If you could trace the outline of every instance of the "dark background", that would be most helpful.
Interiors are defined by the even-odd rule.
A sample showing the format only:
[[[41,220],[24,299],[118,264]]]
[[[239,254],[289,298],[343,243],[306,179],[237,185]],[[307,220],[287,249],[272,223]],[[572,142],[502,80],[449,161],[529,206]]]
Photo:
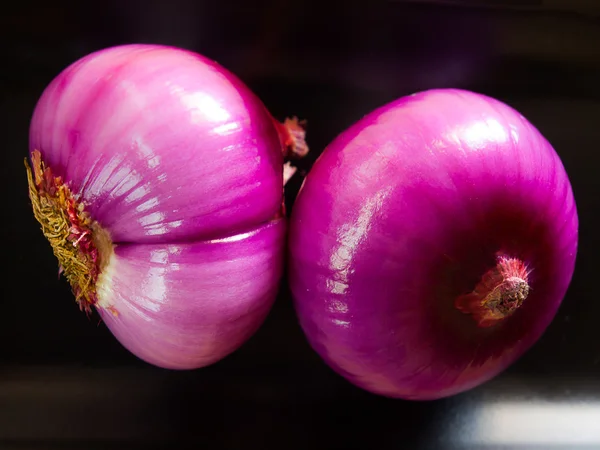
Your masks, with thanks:
[[[101,2],[18,2],[0,11],[0,55],[4,64],[0,74],[0,118],[4,155],[0,169],[4,187],[1,198],[4,265],[0,314],[0,449],[54,449],[137,448],[189,446],[206,449],[268,449],[355,448],[367,449],[600,448],[600,307],[599,292],[600,218],[600,4],[597,0],[507,1],[352,1],[250,0],[243,2],[189,0],[153,1],[110,0]],[[556,318],[539,343],[507,372],[481,387],[449,399],[419,403],[381,398],[359,390],[328,369],[309,348],[296,321],[286,285],[264,327],[236,353],[209,368],[187,372],[171,372],[146,365],[125,351],[104,326],[80,313],[65,281],[57,278],[57,264],[30,211],[23,160],[26,154],[28,125],[35,103],[45,86],[68,64],[101,47],[132,42],[161,43],[185,47],[215,59],[242,78],[278,119],[293,114],[308,119],[308,140],[313,153],[300,165],[306,170],[331,139],[370,110],[403,95],[431,87],[461,87],[494,96],[519,109],[553,143],[571,177],[580,216],[580,249],[573,283]],[[285,193],[290,208],[302,178],[296,175]]]

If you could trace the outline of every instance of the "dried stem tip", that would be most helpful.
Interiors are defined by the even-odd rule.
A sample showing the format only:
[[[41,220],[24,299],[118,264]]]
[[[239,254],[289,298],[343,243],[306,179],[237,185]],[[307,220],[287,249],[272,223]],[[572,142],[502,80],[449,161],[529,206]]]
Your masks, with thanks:
[[[40,223],[44,235],[48,240],[59,263],[59,270],[68,280],[81,310],[89,314],[92,306],[97,302],[96,284],[99,274],[107,262],[107,258],[112,251],[112,244],[108,233],[84,211],[84,205],[78,201],[61,178],[53,175],[51,169],[43,163],[40,152],[36,150],[31,154],[32,169],[25,158],[29,189],[29,195],[36,220]]]
[[[520,259],[500,256],[496,266],[484,274],[481,280],[471,293],[457,297],[455,307],[462,312],[473,316],[479,327],[489,327],[510,316],[519,308],[530,292],[529,279],[529,273],[524,263]]]
[[[275,121],[277,127],[282,148],[285,160],[300,159],[307,155],[309,151],[305,138],[306,134],[306,121],[300,121],[295,117],[291,118],[286,118],[284,122],[282,123]]]

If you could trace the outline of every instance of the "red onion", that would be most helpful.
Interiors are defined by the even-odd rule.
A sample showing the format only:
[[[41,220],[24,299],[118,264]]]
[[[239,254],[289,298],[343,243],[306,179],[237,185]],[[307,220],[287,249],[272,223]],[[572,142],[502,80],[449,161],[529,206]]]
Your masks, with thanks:
[[[284,153],[304,154],[303,129],[293,120],[277,124],[258,98],[234,75],[202,56],[181,49],[152,45],[127,45],[102,50],[82,58],[60,73],[44,91],[34,111],[30,132],[31,169],[27,166],[34,212],[82,309],[89,312],[93,305],[111,331],[126,348],[145,361],[165,368],[184,369],[206,366],[234,351],[257,330],[274,302],[282,271],[286,224],[282,213]]]
[[[359,387],[384,396],[420,400],[441,398],[475,387],[506,369],[536,342],[553,318],[570,283],[576,258],[578,219],[571,187],[561,161],[547,140],[518,112],[497,100],[466,91],[443,89],[423,92],[396,101],[374,111],[337,137],[319,158],[305,180],[292,211],[290,226],[290,283],[299,319],[311,345],[333,369]]]

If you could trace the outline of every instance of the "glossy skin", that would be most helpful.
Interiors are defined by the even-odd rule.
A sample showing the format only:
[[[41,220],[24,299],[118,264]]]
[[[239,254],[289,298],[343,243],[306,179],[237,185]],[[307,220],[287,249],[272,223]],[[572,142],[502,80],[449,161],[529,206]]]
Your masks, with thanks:
[[[223,239],[181,244],[126,245],[117,247],[110,266],[105,272],[100,283],[100,307],[97,308],[104,322],[118,339],[132,352],[147,361],[158,366],[177,369],[210,365],[235,350],[255,332],[265,319],[276,296],[284,265],[283,250],[285,243],[285,219],[279,219],[246,233]],[[114,305],[119,309],[116,317],[105,305]],[[148,321],[151,326],[139,326],[140,320]]]
[[[141,358],[159,366],[182,369],[200,367],[220,359],[235,349],[260,326],[275,298],[283,262],[285,220],[278,219],[282,205],[283,155],[278,133],[271,116],[262,103],[242,82],[217,64],[197,54],[178,49],[152,45],[127,45],[89,54],[63,71],[45,90],[34,111],[30,134],[30,151],[39,149],[46,164],[69,183],[92,217],[109,233],[116,248],[98,282],[98,311],[120,342]]]
[[[242,82],[210,60],[189,52],[166,47],[139,45],[129,45],[108,49],[86,56],[66,69],[46,88],[35,109],[31,125],[30,150],[39,149],[47,164],[71,182],[73,187],[87,201],[89,214],[111,232],[114,242],[158,242],[230,235],[232,227],[241,231],[269,220],[280,210],[282,195],[282,157],[278,134],[265,107]]]
[[[484,96],[460,90],[431,90],[398,100],[372,112],[333,141],[317,161],[305,181],[292,211],[289,239],[289,279],[299,319],[311,345],[332,368],[358,386],[381,395],[419,400],[446,397],[479,385],[505,369],[535,343],[554,317],[570,282],[576,258],[578,218],[571,188],[563,166],[553,148],[525,118],[504,104]],[[455,298],[472,290],[485,272],[494,266],[497,251],[522,259],[531,271],[531,293],[514,315],[489,328],[478,328],[473,318],[454,308]]]

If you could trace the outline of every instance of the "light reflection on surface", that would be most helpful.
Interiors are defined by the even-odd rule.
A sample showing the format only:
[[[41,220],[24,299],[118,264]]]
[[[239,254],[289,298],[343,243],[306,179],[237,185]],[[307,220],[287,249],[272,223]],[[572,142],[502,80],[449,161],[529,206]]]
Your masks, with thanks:
[[[220,242],[221,243],[233,242],[240,241],[244,240],[250,237],[254,234],[256,234],[255,230],[252,231],[243,233],[232,236],[216,239],[211,240],[211,242],[216,243]]]
[[[463,138],[470,148],[479,148],[490,142],[499,142],[497,143],[505,142],[508,138],[505,128],[496,120],[491,118],[485,119],[487,120],[474,122],[464,130]]]
[[[349,434],[350,438],[378,435],[381,442],[388,444],[374,447],[366,445],[345,447],[370,449],[497,450],[567,450],[600,449],[600,404],[595,374],[582,378],[547,379],[543,382],[531,383],[526,379],[506,379],[490,383],[470,393],[439,402],[405,402],[360,395],[363,401],[347,402],[348,390],[331,388],[331,383],[309,383],[318,374],[309,370],[298,373],[298,385],[307,387],[301,392],[309,421],[300,425],[305,428],[319,426],[309,420],[318,408],[326,408],[323,417],[332,409],[336,414],[355,414],[364,426],[365,433]],[[182,388],[179,377],[165,377],[161,371],[149,370],[145,367],[115,366],[112,361],[109,366],[87,366],[79,364],[33,365],[5,365],[0,381],[0,446],[9,439],[38,440],[78,439],[87,442],[91,439],[147,439],[154,436],[170,439],[182,431],[176,425],[161,429],[158,425],[167,423],[171,410],[164,408],[165,396]],[[261,370],[246,376],[246,392],[274,407],[261,409],[265,423],[274,423],[288,435],[300,429],[280,411],[298,411],[298,393],[289,387],[294,380],[266,377]],[[235,371],[213,372],[205,372],[208,382],[196,384],[191,388],[183,387],[189,395],[181,399],[185,403],[218,402],[240,408],[239,390],[221,390],[214,387],[239,383],[239,375]],[[409,426],[415,428],[416,445],[403,445],[407,432],[406,420],[414,417]],[[131,426],[131,417],[142,418],[149,409],[153,416],[141,422],[144,426]],[[261,389],[268,387],[274,396],[266,401],[261,395]],[[158,410],[147,405],[159,407],[158,411],[164,411],[165,420],[151,420]],[[167,397],[170,405],[180,406],[176,398]],[[255,405],[249,401],[249,414],[255,414]],[[222,414],[214,418],[215,427],[222,421]],[[560,401],[544,401],[548,396],[564,399]],[[595,398],[595,401],[581,402],[577,399]],[[347,434],[348,426],[336,426]],[[83,409],[91,414],[80,414]],[[212,416],[209,410],[206,421]]]
[[[519,134],[516,126],[512,124],[510,126],[510,130],[511,138],[513,142],[515,145],[518,144],[519,140]]]
[[[141,184],[143,180],[141,175],[133,170],[129,167],[123,166],[112,176],[114,180],[119,180],[112,193],[113,197],[117,198],[133,190],[139,185],[143,192],[136,194],[138,198],[144,197],[149,189]]]
[[[571,446],[586,445],[600,445],[600,403],[596,402],[585,403],[553,402],[543,402],[532,400],[531,402],[503,401],[480,405],[468,414],[472,423],[471,433],[461,433],[463,442],[477,445],[508,446],[519,448],[526,446],[546,446],[567,445]]]
[[[334,280],[328,279],[326,283],[327,283],[327,289],[331,292],[337,294],[344,294],[349,286],[345,283],[343,283]],[[343,312],[347,312],[347,309]]]
[[[161,163],[160,158],[154,151],[150,146],[145,143],[142,138],[138,136],[138,137],[134,138],[134,141],[141,156],[146,162],[147,166],[151,169],[156,167]]]
[[[214,128],[213,132],[221,136],[225,136],[234,132],[240,128],[241,128],[240,124],[236,122],[231,122],[223,125],[218,126]]]
[[[183,224],[183,220],[175,220],[170,222],[159,222],[150,224],[146,226],[146,234],[151,236],[152,235],[160,235],[165,234],[171,230],[179,227]],[[147,225],[143,224],[140,220],[141,225]]]
[[[166,264],[168,262],[168,258],[169,254],[168,249],[159,248],[157,249],[153,249],[150,253],[150,261],[156,263],[162,264]]]
[[[337,319],[333,319],[332,322],[337,325],[344,328],[349,328],[350,326],[350,322],[348,321]]]
[[[338,301],[334,300],[335,301],[330,302],[329,306],[330,312],[335,313],[347,313],[348,311],[348,305],[342,301]]]
[[[142,294],[149,300],[144,302],[143,301],[144,308],[151,310],[156,312],[160,310],[167,298],[167,289],[165,277],[165,268],[161,267],[153,267],[148,270],[147,277],[142,282]]]
[[[133,202],[142,198],[148,194],[150,189],[149,186],[145,185],[141,185],[133,190],[125,199],[126,204],[134,203]]]
[[[171,89],[172,93],[176,94],[184,106],[190,111],[192,120],[195,123],[202,123],[206,120],[217,123],[224,122],[230,118],[230,114],[210,95],[203,92],[187,92],[182,88],[174,85]]]
[[[341,229],[337,239],[339,244],[335,252],[333,252],[330,261],[330,267],[337,272],[339,279],[332,287],[335,289],[335,293],[343,294],[347,288],[348,278],[352,259],[354,253],[366,235],[370,227],[372,217],[380,210],[384,199],[388,195],[389,189],[375,193],[375,195],[365,201],[361,207],[358,216],[355,220],[344,225]]]
[[[140,217],[138,221],[142,226],[151,225],[163,221],[165,217],[165,214],[159,211],[158,211],[151,213],[144,216]]]
[[[138,212],[142,212],[152,208],[158,205],[159,201],[158,197],[154,197],[150,199],[141,204],[137,207],[134,209]]]

